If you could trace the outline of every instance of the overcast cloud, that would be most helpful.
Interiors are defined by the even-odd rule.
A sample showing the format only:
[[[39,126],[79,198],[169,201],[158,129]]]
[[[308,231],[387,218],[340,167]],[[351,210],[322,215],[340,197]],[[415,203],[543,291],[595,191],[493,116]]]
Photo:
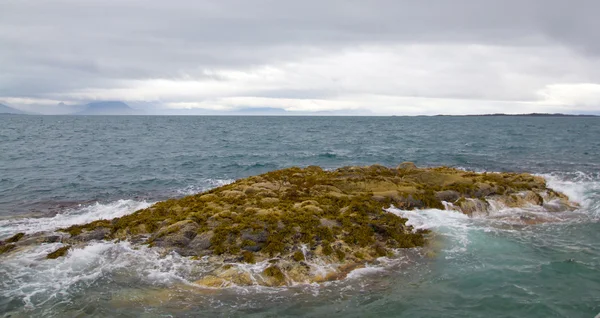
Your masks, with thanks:
[[[179,109],[198,108],[225,111],[251,107],[281,108],[290,111],[335,111],[339,113],[366,112],[384,115],[552,112],[600,114],[600,1],[507,0],[381,1],[304,1],[99,0],[2,0],[0,4],[0,102],[23,109],[51,108],[58,103],[79,104],[97,100],[122,100],[137,107]]]

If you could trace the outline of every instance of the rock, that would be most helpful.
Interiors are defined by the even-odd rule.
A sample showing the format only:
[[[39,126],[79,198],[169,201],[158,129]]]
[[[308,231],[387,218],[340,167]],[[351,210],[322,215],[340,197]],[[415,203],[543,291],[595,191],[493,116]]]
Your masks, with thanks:
[[[302,209],[310,212],[315,214],[319,214],[323,212],[323,209],[317,206],[313,205],[305,205],[307,206],[303,206]]]
[[[214,231],[208,231],[203,233],[196,236],[188,243],[187,248],[192,251],[197,252],[201,252],[205,250],[208,250],[211,246],[211,240],[214,235]]]
[[[199,196],[198,200],[205,202],[214,201],[218,199],[218,197],[214,194],[209,194],[211,193],[207,194],[206,194]]]
[[[543,197],[539,194],[533,191],[527,191],[523,193],[522,192],[523,199],[531,204],[535,205],[542,206],[544,202]]]
[[[241,239],[243,240],[247,240],[252,241],[258,243],[263,243],[267,241],[268,237],[269,234],[264,230],[255,231],[255,230],[246,229],[241,232]]]
[[[495,189],[489,184],[485,183],[476,183],[475,185],[476,189],[474,193],[474,196],[478,198],[484,198],[490,195],[495,193]]]
[[[565,202],[560,200],[554,200],[543,204],[543,207],[546,211],[551,212],[557,212],[574,211],[577,207],[574,206],[570,203]]]
[[[265,197],[260,200],[261,204],[266,205],[274,205],[278,203],[279,203],[280,200],[278,198],[270,197]]]
[[[327,219],[325,218],[321,218],[319,221],[320,225],[324,227],[330,228],[337,227],[341,226],[341,225],[338,221],[334,220]]]
[[[66,245],[48,254],[47,254],[46,258],[49,259],[55,259],[66,255],[71,247],[71,245]]]
[[[456,202],[455,205],[459,207],[463,213],[471,216],[479,214],[479,215],[483,214],[487,214],[488,210],[488,204],[480,199],[475,199],[471,198],[465,199],[463,199]]]
[[[375,164],[367,167],[366,168],[369,173],[377,174],[381,174],[386,172],[390,169],[386,167],[381,165]]]
[[[16,245],[13,243],[11,243],[7,244],[3,243],[1,244],[0,245],[0,254],[4,254],[9,252],[10,251],[16,248]]]
[[[305,170],[312,173],[322,173],[324,171],[321,167],[313,165],[311,165],[305,168]]]
[[[45,243],[55,243],[60,241],[61,240],[61,236],[57,235],[51,235],[49,236],[44,236],[42,242]]]
[[[452,190],[447,190],[443,191],[440,191],[436,192],[435,196],[438,200],[443,201],[450,202],[454,202],[460,198],[460,193],[456,191]]]
[[[83,232],[80,234],[74,237],[73,239],[80,242],[85,242],[93,240],[101,240],[105,239],[110,232],[111,232],[109,228],[104,227],[100,227],[94,229],[90,231]]]
[[[251,186],[261,189],[266,189],[274,191],[278,191],[280,187],[280,186],[277,185],[273,183],[265,182],[258,182],[260,183],[255,183]]]
[[[222,278],[213,275],[209,275],[207,276],[194,282],[196,284],[204,287],[219,288],[230,287],[231,283]]]
[[[216,275],[224,281],[232,283],[239,286],[245,286],[252,285],[253,283],[252,279],[249,273],[238,268],[234,266],[224,270]]]
[[[4,242],[9,243],[15,243],[19,241],[24,235],[25,237],[25,233],[18,233],[5,240]]]
[[[326,171],[317,167],[283,169],[244,179],[203,193],[156,203],[152,207],[112,220],[101,220],[62,229],[72,237],[56,239],[69,244],[96,239],[126,239],[137,245],[146,242],[164,254],[175,252],[185,256],[201,257],[218,269],[209,273],[197,283],[211,287],[252,284],[279,286],[301,282],[324,281],[344,277],[344,270],[335,270],[339,267],[349,268],[361,266],[396,249],[425,246],[430,237],[427,230],[417,230],[406,224],[408,220],[385,210],[392,205],[402,209],[444,209],[443,201],[454,204],[452,208],[469,215],[487,215],[490,202],[517,207],[543,206],[549,210],[563,210],[577,208],[565,195],[547,188],[543,179],[527,174],[503,173],[478,173],[445,167],[419,168],[413,163],[406,162],[393,169],[378,165],[367,167],[346,167]],[[39,243],[41,237],[28,234],[17,242],[17,252],[23,244]],[[243,268],[260,268],[265,262],[269,263],[263,273],[252,275]],[[309,263],[333,269],[325,273],[310,269]],[[234,268],[225,266],[227,262],[257,263],[255,266],[241,265]],[[5,249],[15,248],[4,244]],[[535,222],[528,219],[519,222]]]
[[[190,244],[192,240],[197,234],[198,226],[195,222],[188,220],[184,220],[160,229],[153,239],[151,239],[153,246],[162,247],[185,247]]]
[[[287,274],[291,281],[299,283],[309,283],[311,275],[310,274],[310,267],[305,263],[294,263],[287,269],[286,270]]]
[[[404,162],[399,165],[398,165],[396,169],[399,170],[403,170],[407,171],[414,170],[418,169],[416,165],[412,162]]]
[[[498,195],[491,197],[495,200],[508,207],[514,208],[521,207],[525,207],[529,205],[541,206],[545,203],[543,197],[539,194],[533,191],[525,191],[523,192],[519,192],[507,195],[498,196]]]
[[[273,287],[282,286],[286,285],[286,279],[285,275],[278,266],[274,265],[265,269],[262,273],[265,285]]]

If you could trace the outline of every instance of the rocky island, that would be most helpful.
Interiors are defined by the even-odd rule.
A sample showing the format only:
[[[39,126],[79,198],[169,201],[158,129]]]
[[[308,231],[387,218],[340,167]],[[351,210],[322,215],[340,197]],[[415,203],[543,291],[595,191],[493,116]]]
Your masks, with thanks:
[[[350,271],[383,256],[393,257],[400,249],[426,246],[429,234],[428,230],[416,230],[406,224],[408,220],[385,210],[391,206],[405,210],[433,208],[443,210],[456,210],[471,216],[484,216],[497,207],[535,207],[552,213],[577,209],[577,204],[569,201],[568,197],[547,187],[544,178],[524,173],[478,173],[446,167],[418,168],[413,163],[404,163],[395,168],[376,165],[365,167],[344,167],[329,172],[313,165],[305,168],[294,167],[247,178],[198,194],[156,203],[152,206],[123,217],[72,226],[52,233],[16,234],[0,243],[0,254],[16,253],[20,247],[47,242],[60,242],[64,245],[46,257],[52,259],[66,255],[70,249],[80,247],[93,240],[125,240],[169,253],[174,252],[210,266],[210,270],[195,283],[208,287],[224,287],[232,285],[253,285],[276,286],[327,281],[343,278]]]

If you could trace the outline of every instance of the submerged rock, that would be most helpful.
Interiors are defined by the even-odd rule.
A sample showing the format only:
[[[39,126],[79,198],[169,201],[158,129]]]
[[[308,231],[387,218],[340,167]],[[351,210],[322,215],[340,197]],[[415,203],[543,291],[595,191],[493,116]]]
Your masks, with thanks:
[[[111,220],[102,220],[62,229],[71,236],[59,238],[65,244],[79,244],[92,240],[124,239],[209,262],[217,268],[196,282],[206,287],[224,287],[233,285],[252,285],[281,286],[300,282],[307,283],[343,278],[348,271],[383,256],[391,256],[396,249],[419,247],[426,244],[428,231],[414,229],[406,223],[406,219],[383,210],[391,206],[403,209],[447,208],[457,210],[469,215],[486,215],[493,205],[509,207],[534,206],[552,211],[566,211],[577,207],[566,196],[547,188],[543,178],[527,174],[505,173],[477,173],[445,167],[419,168],[411,163],[403,163],[395,169],[377,165],[366,167],[345,167],[332,171],[325,171],[318,167],[289,168],[239,180],[234,183],[195,195],[164,201],[129,215]],[[0,251],[13,249],[15,244],[7,241],[0,244]],[[67,246],[50,254],[60,256],[69,251]],[[246,264],[254,269],[233,266],[229,264]],[[49,237],[45,235],[35,240],[41,242]],[[14,240],[28,239],[22,235]]]
[[[66,246],[61,247],[54,251],[48,254],[47,254],[46,258],[49,259],[55,259],[66,255],[71,247],[70,245],[66,245]]]

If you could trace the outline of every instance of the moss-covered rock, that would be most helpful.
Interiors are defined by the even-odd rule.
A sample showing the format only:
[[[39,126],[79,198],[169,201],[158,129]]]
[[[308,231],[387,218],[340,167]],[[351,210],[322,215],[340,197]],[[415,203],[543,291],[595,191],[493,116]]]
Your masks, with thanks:
[[[268,286],[281,286],[286,285],[286,279],[285,275],[279,267],[275,265],[268,267],[263,271],[263,277],[265,280],[265,284]]]
[[[25,236],[25,233],[18,233],[5,240],[6,243],[15,243],[19,241],[19,240]]]
[[[554,211],[571,209],[576,206],[564,195],[547,188],[543,178],[528,174],[508,173],[478,173],[445,167],[419,168],[411,163],[403,163],[395,169],[377,165],[366,167],[344,167],[329,172],[314,166],[303,168],[293,167],[239,180],[233,183],[199,194],[164,201],[129,215],[109,220],[102,220],[63,229],[71,237],[61,240],[69,245],[95,239],[126,239],[144,242],[154,247],[197,258],[207,256],[214,262],[244,262],[248,264],[274,262],[251,282],[277,287],[298,280],[305,281],[327,280],[337,275],[310,272],[305,264],[313,262],[335,265],[339,268],[351,268],[383,256],[391,255],[394,249],[418,247],[426,243],[427,231],[416,231],[406,223],[406,219],[384,210],[391,206],[405,209],[446,208],[458,210],[470,215],[487,212],[492,202],[510,207],[532,205]],[[231,273],[211,273],[202,284],[206,286],[229,286],[225,282]],[[67,253],[68,247],[60,252]]]
[[[11,243],[12,244],[4,244],[0,245],[0,254],[3,254],[8,252],[16,248],[16,245]]]
[[[56,259],[60,257],[65,256],[68,252],[68,251],[71,247],[70,245],[66,245],[66,246],[61,247],[54,251],[48,254],[47,254],[46,258],[49,259]]]

